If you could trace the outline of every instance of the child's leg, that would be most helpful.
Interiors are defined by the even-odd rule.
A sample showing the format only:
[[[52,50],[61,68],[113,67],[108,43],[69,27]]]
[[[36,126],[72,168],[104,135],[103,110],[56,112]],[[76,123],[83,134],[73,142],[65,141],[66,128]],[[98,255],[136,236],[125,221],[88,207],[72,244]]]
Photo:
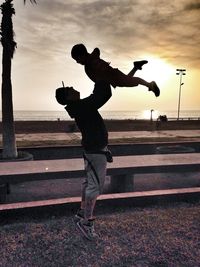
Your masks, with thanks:
[[[135,65],[133,68],[127,75],[133,77],[131,76],[135,76],[134,75],[138,69],[136,67],[135,69]]]
[[[112,77],[110,75],[110,78],[112,78],[111,84],[112,86],[117,87],[134,87],[140,85],[142,85],[148,88],[150,92],[151,91],[154,92],[154,93],[156,97],[160,95],[160,91],[156,83],[154,82],[150,82],[150,83],[141,78],[137,77],[133,77],[125,74],[121,72],[121,71],[117,69],[113,69]]]
[[[150,83],[141,78],[137,77],[133,77],[129,75],[127,75],[119,71],[118,75],[116,77],[116,85],[120,87],[134,87],[140,85],[141,85],[145,86],[149,88],[150,87]]]
[[[152,91],[155,95],[157,98],[160,94],[160,90],[157,85],[154,81],[150,82],[150,83],[146,81],[145,80],[138,77],[131,77],[127,75],[127,78],[123,86],[131,87],[132,86],[142,85],[147,87],[149,91]]]
[[[135,72],[138,70],[142,70],[143,65],[148,63],[148,61],[146,60],[142,60],[140,61],[136,61],[133,63],[134,65],[133,69],[128,73],[128,76],[134,76]]]

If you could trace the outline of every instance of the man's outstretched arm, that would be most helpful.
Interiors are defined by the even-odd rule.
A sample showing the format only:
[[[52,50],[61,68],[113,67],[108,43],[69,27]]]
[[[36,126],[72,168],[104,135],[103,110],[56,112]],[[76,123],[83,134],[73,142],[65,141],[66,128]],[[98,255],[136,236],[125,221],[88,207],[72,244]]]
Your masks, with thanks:
[[[93,92],[89,97],[84,98],[80,100],[81,104],[85,105],[88,107],[99,109],[101,107],[109,100],[112,95],[111,89],[111,85],[104,81],[98,81],[100,82],[96,82],[95,85]]]

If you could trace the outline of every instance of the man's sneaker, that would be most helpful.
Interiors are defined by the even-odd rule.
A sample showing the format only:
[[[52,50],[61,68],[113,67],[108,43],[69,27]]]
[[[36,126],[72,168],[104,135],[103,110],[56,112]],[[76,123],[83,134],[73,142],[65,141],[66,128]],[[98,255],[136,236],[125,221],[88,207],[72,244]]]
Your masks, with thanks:
[[[157,98],[160,94],[160,90],[157,85],[153,80],[150,84],[149,89],[149,91],[155,92],[154,93]]]
[[[94,219],[86,220],[83,219],[78,222],[77,221],[77,225],[82,234],[89,240],[93,240],[97,238],[98,238],[98,236],[95,232],[94,225]]]
[[[77,213],[74,217],[74,222],[76,223],[83,219],[84,219],[84,210],[83,209],[79,209]]]
[[[146,60],[143,60],[139,61],[135,61],[134,63],[134,67],[139,70],[142,70],[143,65],[148,63],[148,61]]]

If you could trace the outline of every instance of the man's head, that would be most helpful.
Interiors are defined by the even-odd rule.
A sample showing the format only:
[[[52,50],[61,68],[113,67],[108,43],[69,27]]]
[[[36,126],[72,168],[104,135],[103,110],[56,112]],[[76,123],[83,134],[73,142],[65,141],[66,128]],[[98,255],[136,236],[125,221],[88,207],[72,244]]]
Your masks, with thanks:
[[[58,103],[62,105],[66,105],[71,102],[74,101],[76,101],[80,99],[80,93],[77,91],[72,87],[63,87],[56,89],[56,94],[55,96]]]
[[[86,60],[88,53],[86,47],[82,44],[76,44],[78,45],[74,45],[72,48],[71,53],[72,58],[78,62],[76,63],[82,64],[80,65],[85,65]]]

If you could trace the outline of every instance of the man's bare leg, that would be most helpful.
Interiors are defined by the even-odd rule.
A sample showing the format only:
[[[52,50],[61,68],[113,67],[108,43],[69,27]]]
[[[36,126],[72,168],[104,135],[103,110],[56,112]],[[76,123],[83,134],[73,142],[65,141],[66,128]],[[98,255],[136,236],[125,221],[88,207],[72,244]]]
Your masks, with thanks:
[[[94,219],[93,214],[93,213],[95,206],[97,198],[97,197],[93,199],[87,199],[84,204],[84,216],[85,220],[90,220]]]
[[[82,191],[82,197],[81,206],[81,210],[83,210],[84,218],[84,219],[89,220],[89,219],[93,219],[93,213],[95,206],[97,198],[98,197],[96,197],[92,199],[87,199],[87,197],[85,195],[85,190],[86,186],[84,184]]]

